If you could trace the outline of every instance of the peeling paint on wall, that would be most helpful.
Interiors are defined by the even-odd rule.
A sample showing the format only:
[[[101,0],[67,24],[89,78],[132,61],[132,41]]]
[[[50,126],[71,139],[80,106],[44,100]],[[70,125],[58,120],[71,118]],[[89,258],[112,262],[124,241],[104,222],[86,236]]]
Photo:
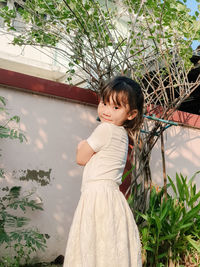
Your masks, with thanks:
[[[45,186],[49,184],[50,182],[50,177],[52,169],[47,170],[49,171],[39,170],[32,170],[29,169],[25,170],[19,170],[19,180],[22,181],[34,181],[38,183],[42,186]],[[13,174],[16,175],[16,171],[14,171]]]

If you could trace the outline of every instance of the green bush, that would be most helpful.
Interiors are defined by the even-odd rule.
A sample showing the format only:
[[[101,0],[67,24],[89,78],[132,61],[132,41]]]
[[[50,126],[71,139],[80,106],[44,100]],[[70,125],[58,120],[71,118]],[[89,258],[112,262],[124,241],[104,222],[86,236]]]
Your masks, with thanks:
[[[198,172],[196,172],[190,180],[189,180],[181,174],[180,175],[176,174],[176,182],[175,184],[169,176],[168,178],[169,182],[168,186],[173,190],[173,196],[167,195],[166,199],[164,195],[164,189],[153,186],[150,191],[149,206],[145,213],[136,212],[138,213],[137,221],[141,237],[143,252],[143,256],[144,266],[152,267],[156,266],[169,266],[170,263],[177,264],[181,264],[183,266],[187,266],[189,259],[191,266],[199,266],[200,256],[200,192],[196,192],[196,185],[192,183]],[[133,200],[133,195],[129,197]]]
[[[27,228],[27,225],[30,220],[26,217],[12,214],[11,210],[21,210],[25,213],[28,207],[34,210],[42,210],[41,205],[36,203],[34,200],[31,200],[32,192],[25,196],[21,196],[21,187],[17,187],[15,186],[10,189],[7,187],[0,189],[5,193],[0,199],[0,246],[5,245],[5,249],[11,248],[14,250],[14,254],[11,258],[10,256],[4,257],[0,260],[0,266],[4,267],[13,266],[18,266],[22,263],[28,263],[30,259],[30,254],[35,251],[39,249],[45,250],[46,245],[46,239],[49,236],[44,234],[39,233],[38,229]]]

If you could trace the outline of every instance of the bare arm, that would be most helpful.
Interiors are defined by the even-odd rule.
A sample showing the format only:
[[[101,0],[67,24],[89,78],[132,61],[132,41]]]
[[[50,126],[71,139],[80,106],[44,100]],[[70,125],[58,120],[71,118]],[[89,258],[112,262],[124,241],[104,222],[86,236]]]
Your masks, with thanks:
[[[77,149],[76,156],[76,160],[77,164],[84,166],[88,162],[95,152],[94,151],[91,147],[86,140],[83,140],[78,144]]]

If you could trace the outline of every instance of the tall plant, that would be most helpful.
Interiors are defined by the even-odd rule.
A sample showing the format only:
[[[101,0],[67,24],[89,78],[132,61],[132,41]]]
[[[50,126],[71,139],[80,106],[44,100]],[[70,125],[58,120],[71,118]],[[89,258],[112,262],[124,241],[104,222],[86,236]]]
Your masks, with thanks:
[[[189,60],[192,54],[191,41],[200,39],[200,26],[198,22],[198,12],[191,16],[187,7],[182,1],[172,0],[137,0],[133,1],[127,0],[118,1],[68,0],[32,0],[26,1],[16,0],[14,8],[10,9],[6,6],[0,10],[0,15],[4,20],[8,31],[14,35],[13,44],[24,46],[31,45],[37,48],[43,47],[43,51],[51,56],[51,51],[55,49],[57,61],[66,67],[67,81],[76,84],[88,87],[93,90],[98,91],[104,85],[106,80],[115,75],[122,74],[130,76],[141,84],[145,97],[145,114],[151,115],[156,114],[162,119],[169,120],[182,102],[188,98],[198,85],[199,79],[190,84],[188,80],[188,73],[192,66]],[[131,187],[136,189],[140,176],[143,182],[137,197],[137,208],[146,209],[144,204],[151,181],[151,174],[149,163],[152,149],[165,128],[162,122],[154,121],[150,123],[145,119],[143,128],[148,132],[144,135],[139,133],[135,136],[134,153],[133,161],[135,166],[133,173]],[[15,24],[17,26],[20,31],[16,31]]]
[[[152,267],[155,266],[199,266],[200,260],[200,191],[197,191],[196,186],[193,182],[195,177],[200,172],[196,172],[190,180],[182,175],[176,174],[175,184],[169,176],[168,178],[170,182],[168,186],[173,190],[174,196],[165,197],[163,188],[152,186],[150,193],[150,200],[148,210],[144,213],[137,213],[140,215],[136,219],[141,221],[139,225],[143,246],[144,266]]]

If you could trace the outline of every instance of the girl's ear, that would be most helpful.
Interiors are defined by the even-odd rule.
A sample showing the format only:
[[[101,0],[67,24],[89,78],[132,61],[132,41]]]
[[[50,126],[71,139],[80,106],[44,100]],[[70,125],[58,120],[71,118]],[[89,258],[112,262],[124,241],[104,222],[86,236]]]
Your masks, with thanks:
[[[135,110],[130,111],[127,119],[129,120],[133,120],[138,114],[138,110],[137,109],[133,109]]]

